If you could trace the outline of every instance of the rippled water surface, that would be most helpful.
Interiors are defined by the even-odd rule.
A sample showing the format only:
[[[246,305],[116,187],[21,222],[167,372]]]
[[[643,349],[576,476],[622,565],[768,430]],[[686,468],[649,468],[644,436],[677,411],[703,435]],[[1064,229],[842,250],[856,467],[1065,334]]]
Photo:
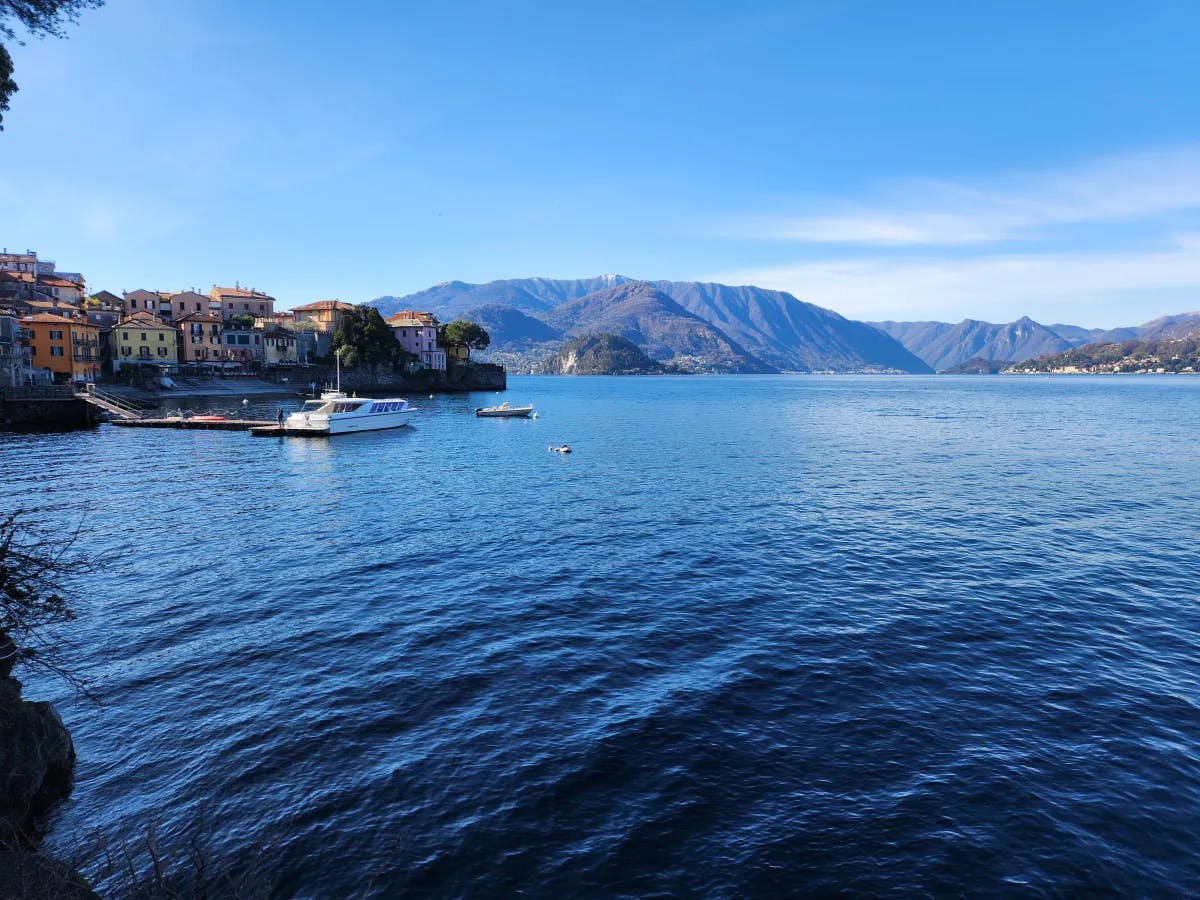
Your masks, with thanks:
[[[76,792],[56,820],[50,846],[71,849],[88,834],[135,835],[151,820],[169,849],[203,816],[214,856],[229,864],[261,855],[286,896],[342,897],[369,887],[379,895],[754,895],[796,892],[1200,893],[1200,566],[1195,540],[1200,506],[1200,378],[512,378],[506,400],[536,403],[539,420],[476,420],[469,412],[495,395],[426,398],[414,429],[331,439],[255,439],[241,433],[115,429],[39,437],[0,435],[0,497],[65,532],[83,520],[83,543],[103,565],[83,583],[69,664],[94,682],[104,708],[77,703],[62,686],[32,677],[26,695],[57,699],[80,751]],[[572,456],[547,452],[566,440]]]

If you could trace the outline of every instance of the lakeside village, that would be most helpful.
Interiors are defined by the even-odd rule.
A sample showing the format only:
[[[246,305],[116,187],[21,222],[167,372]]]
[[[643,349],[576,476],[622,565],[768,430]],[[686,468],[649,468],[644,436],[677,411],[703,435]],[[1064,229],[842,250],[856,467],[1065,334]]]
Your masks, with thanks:
[[[58,271],[55,262],[37,257],[37,252],[11,253],[6,249],[0,252],[0,395],[7,404],[69,399],[98,385],[119,393],[166,394],[219,378],[256,376],[279,385],[307,389],[327,378],[334,359],[334,336],[343,319],[359,308],[340,300],[320,300],[277,312],[274,297],[253,288],[213,286],[207,293],[140,289],[115,294],[106,290],[88,293],[82,273]],[[439,340],[439,321],[429,312],[406,309],[384,320],[400,349],[401,368],[381,382],[356,382],[363,389],[472,390],[505,388],[504,367],[472,361],[467,343]]]

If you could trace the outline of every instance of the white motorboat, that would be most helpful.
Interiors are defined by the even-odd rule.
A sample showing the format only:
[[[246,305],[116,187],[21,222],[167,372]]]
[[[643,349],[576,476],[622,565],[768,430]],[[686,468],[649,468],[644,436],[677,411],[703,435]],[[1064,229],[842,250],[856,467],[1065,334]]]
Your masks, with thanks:
[[[475,415],[478,417],[528,417],[533,413],[534,409],[533,405],[515,407],[510,405],[507,401],[498,406],[485,408],[475,408]]]
[[[287,416],[281,424],[287,433],[329,435],[390,429],[408,426],[415,411],[405,399],[397,398],[380,399],[349,397],[340,388],[340,351],[337,355],[337,383],[335,389],[322,391],[320,398],[306,401],[301,409]]]
[[[381,399],[348,397],[339,392],[332,391],[324,393],[321,399],[306,401],[302,408],[286,417],[282,427],[289,433],[306,433],[329,435],[380,430],[402,427],[409,424],[415,411],[406,400],[398,398]]]

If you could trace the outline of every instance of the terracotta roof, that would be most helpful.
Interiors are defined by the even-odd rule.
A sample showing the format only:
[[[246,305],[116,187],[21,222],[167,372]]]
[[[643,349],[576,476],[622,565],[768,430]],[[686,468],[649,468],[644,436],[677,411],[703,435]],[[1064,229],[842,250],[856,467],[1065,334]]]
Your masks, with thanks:
[[[20,301],[24,306],[41,309],[64,309],[73,312],[79,312],[79,308],[75,305],[70,303],[48,299],[43,300],[32,300]]]
[[[245,297],[264,299],[274,299],[262,292],[238,287],[228,288],[214,285],[212,291],[222,296]]]
[[[291,312],[298,312],[336,310],[347,310],[355,308],[353,304],[346,302],[334,300],[323,300],[291,308]]]
[[[175,319],[175,325],[185,322],[199,322],[218,323],[222,322],[222,317],[211,315],[204,313],[195,313],[193,312]]]
[[[54,276],[46,275],[39,275],[37,278],[38,283],[55,287],[69,287],[79,289],[80,286],[74,282]]]
[[[20,322],[25,323],[67,324],[73,327],[98,328],[99,326],[77,319],[68,319],[61,316],[57,316],[47,313],[38,313],[33,315],[22,318]]]
[[[156,317],[144,310],[137,311],[119,320],[118,327],[129,325],[138,325],[139,327],[154,328],[164,330],[175,331],[174,326],[166,324]]]
[[[387,318],[385,322],[392,325],[431,326],[436,325],[436,320],[432,313],[409,310],[402,310]]]
[[[26,282],[31,284],[35,279],[34,273],[22,272],[13,272],[0,270],[0,281]]]

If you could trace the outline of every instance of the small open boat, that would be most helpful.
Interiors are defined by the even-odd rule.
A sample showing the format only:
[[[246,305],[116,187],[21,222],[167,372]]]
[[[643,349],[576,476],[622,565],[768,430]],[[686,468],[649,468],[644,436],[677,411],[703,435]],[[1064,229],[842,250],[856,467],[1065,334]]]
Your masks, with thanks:
[[[478,417],[528,417],[533,413],[534,409],[533,405],[515,407],[506,402],[498,406],[485,408],[475,408],[475,415]]]

